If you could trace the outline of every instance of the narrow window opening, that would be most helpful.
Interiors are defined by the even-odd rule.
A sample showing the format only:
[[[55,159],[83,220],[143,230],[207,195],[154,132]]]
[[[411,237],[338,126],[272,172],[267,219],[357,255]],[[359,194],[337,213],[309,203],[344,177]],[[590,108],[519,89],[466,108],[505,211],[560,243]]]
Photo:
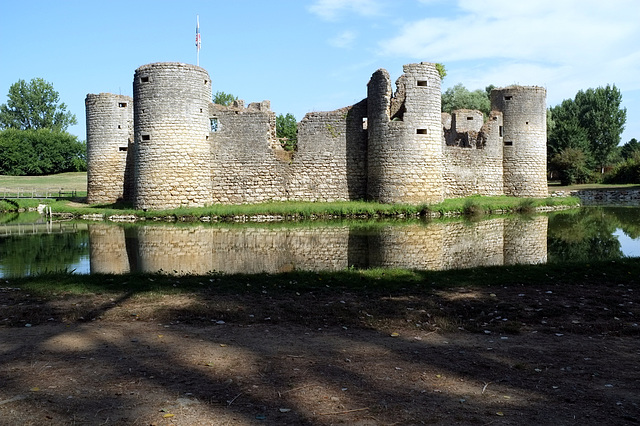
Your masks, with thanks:
[[[209,140],[209,135],[206,135],[206,140]]]
[[[417,134],[421,134],[426,135],[427,133],[427,129],[417,129],[416,132]]]
[[[505,141],[504,144],[504,146],[513,146],[513,141]]]
[[[143,134],[141,137],[143,141],[149,141],[150,139],[150,135],[148,134]]]
[[[506,96],[505,95],[504,100],[508,101],[513,99],[511,98],[514,96]]]
[[[147,76],[142,76],[140,79],[141,83],[144,83],[149,82],[149,77]]]
[[[118,125],[117,128],[120,129],[121,129],[121,125]]]
[[[203,111],[202,107],[201,109],[200,107],[200,113],[204,112]]]
[[[422,87],[427,87],[428,85],[428,81],[426,80],[418,80],[417,82],[417,86]]]
[[[125,108],[127,107],[127,103],[121,102],[117,105],[121,108]]]
[[[467,116],[467,120],[474,120],[474,117],[472,116]]]
[[[529,121],[526,121],[526,125],[529,125]]]
[[[128,148],[126,147],[119,147],[119,151],[122,152],[126,152]]]
[[[206,85],[208,84],[208,80],[205,79],[204,82],[205,86]]]
[[[216,132],[220,129],[219,128],[218,118],[211,118],[210,120],[211,132]]]
[[[499,126],[499,137],[503,137],[503,126]]]
[[[362,120],[362,128],[363,130],[367,130],[368,128],[368,119],[367,117],[363,117]]]

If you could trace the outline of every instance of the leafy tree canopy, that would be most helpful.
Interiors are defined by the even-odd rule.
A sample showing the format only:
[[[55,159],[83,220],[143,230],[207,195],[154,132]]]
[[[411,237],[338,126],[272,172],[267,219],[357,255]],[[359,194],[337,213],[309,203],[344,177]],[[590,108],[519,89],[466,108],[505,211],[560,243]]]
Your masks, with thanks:
[[[640,156],[640,143],[634,138],[631,139],[621,147],[621,154],[624,159],[628,159],[632,158],[636,156]]]
[[[465,88],[464,85],[459,83],[453,87],[446,90],[442,95],[442,112],[450,113],[455,110],[462,109],[467,109],[480,110],[485,116],[489,115],[491,106],[489,97],[487,93],[491,93],[489,87],[485,90],[481,90],[479,89],[472,92]]]
[[[550,157],[570,147],[583,151],[592,167],[599,167],[602,171],[617,152],[617,146],[626,121],[626,108],[621,108],[622,95],[615,85],[608,86],[578,92],[573,100],[569,99],[564,101],[559,105],[550,109],[553,125],[548,128],[548,144]]]
[[[288,151],[294,151],[296,147],[297,143],[297,122],[295,117],[290,113],[285,114],[287,115],[279,114],[276,118],[276,136],[284,141],[283,148]]]
[[[7,129],[0,132],[0,175],[46,175],[67,172],[86,171],[86,144],[82,141],[78,141],[76,136],[63,132],[56,132],[49,129],[25,130]]]
[[[54,131],[65,131],[71,125],[77,124],[76,116],[66,110],[67,106],[63,103],[59,103],[59,93],[53,89],[53,85],[40,78],[35,78],[28,82],[20,80],[12,85],[9,90],[7,103],[0,105],[0,129],[12,128],[21,130],[40,129],[50,129]]]
[[[227,106],[231,105],[232,103],[238,99],[237,96],[231,95],[233,94],[228,94],[222,91],[218,91],[214,94],[213,99],[213,103],[220,105]]]

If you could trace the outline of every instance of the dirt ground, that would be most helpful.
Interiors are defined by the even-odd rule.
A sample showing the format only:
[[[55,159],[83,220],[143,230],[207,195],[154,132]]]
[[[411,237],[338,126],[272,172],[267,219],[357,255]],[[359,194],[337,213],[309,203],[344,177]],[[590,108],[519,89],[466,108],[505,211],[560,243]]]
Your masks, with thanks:
[[[172,296],[65,296],[55,300],[40,300],[12,287],[0,288],[0,425],[350,425],[486,424],[621,425],[640,423],[640,304],[638,283],[593,283],[571,286],[535,286],[520,285],[440,290],[427,294],[404,293],[364,297],[354,292],[259,292],[248,295],[207,293]]]

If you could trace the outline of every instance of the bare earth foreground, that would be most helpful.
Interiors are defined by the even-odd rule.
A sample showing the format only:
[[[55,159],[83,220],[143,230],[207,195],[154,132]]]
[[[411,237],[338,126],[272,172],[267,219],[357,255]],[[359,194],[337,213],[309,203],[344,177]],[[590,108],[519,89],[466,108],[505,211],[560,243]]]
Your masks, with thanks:
[[[477,287],[445,287],[428,291],[354,291],[306,290],[261,288],[258,275],[246,284],[254,290],[245,294],[210,291],[169,295],[92,294],[85,296],[64,295],[44,300],[1,280],[0,301],[0,425],[170,425],[352,425],[487,424],[620,425],[640,423],[640,309],[638,276],[623,280],[586,270],[583,284],[566,284],[549,277],[547,285],[516,283]],[[179,286],[187,278],[166,278]]]

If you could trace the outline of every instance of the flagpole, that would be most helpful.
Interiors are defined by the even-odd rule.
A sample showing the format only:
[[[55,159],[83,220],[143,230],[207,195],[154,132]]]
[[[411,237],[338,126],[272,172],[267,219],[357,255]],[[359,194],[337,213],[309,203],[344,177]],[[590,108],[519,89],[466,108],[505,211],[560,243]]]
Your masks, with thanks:
[[[196,35],[197,58],[197,66],[199,66],[199,54],[201,45],[201,41],[199,25],[199,15],[197,15]]]

